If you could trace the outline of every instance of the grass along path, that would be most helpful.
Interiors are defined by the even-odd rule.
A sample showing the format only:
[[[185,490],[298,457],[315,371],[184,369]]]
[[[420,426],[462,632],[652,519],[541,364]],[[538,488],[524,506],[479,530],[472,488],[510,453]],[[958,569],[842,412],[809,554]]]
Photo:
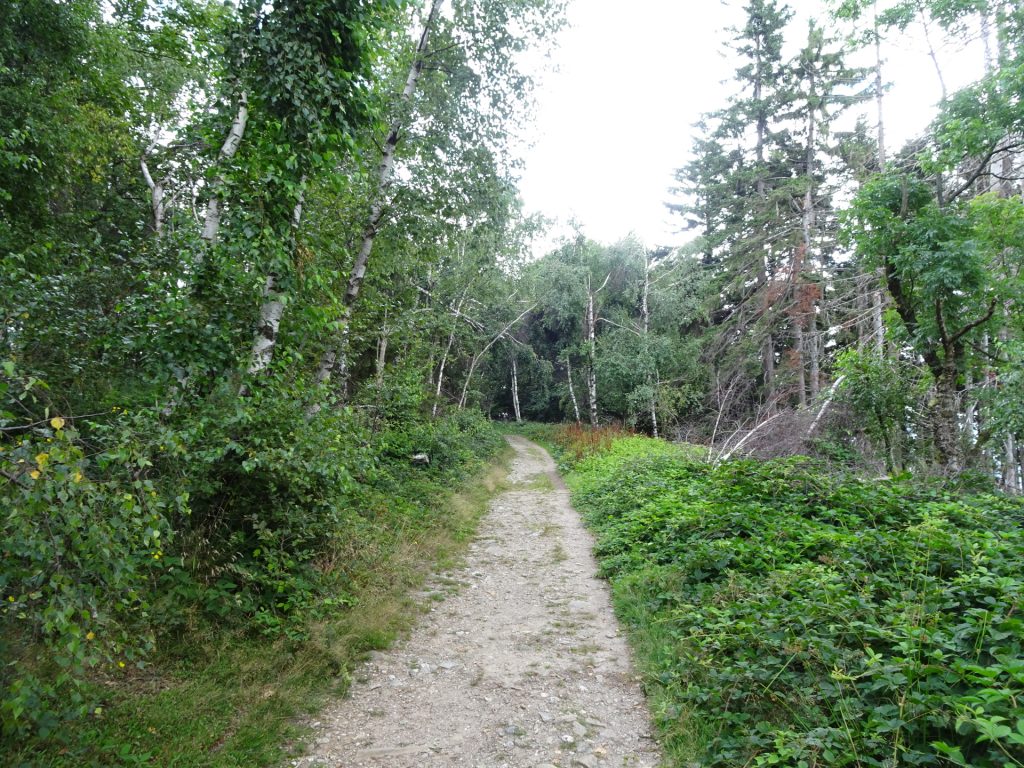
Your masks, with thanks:
[[[411,626],[420,610],[416,594],[430,575],[459,561],[492,497],[504,486],[512,452],[509,448],[488,465],[433,501],[438,511],[433,524],[422,530],[397,530],[381,534],[380,547],[353,587],[356,604],[337,610],[330,618],[307,627],[307,636],[299,640],[273,640],[240,632],[196,627],[144,670],[130,670],[129,678],[94,683],[105,688],[103,714],[75,725],[72,741],[43,750],[26,747],[0,751],[0,766],[62,768],[89,766],[151,766],[191,768],[250,768],[279,764],[300,747],[309,730],[296,720],[319,710],[329,698],[342,695],[351,683],[351,670],[373,650],[388,647],[397,635]]]

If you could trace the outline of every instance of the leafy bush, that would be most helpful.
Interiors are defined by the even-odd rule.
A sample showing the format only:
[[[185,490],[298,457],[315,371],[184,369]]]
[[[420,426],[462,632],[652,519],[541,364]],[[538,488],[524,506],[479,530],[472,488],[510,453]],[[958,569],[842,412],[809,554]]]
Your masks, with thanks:
[[[984,494],[969,496],[905,480],[871,482],[828,474],[809,460],[735,461],[716,467],[688,460],[682,451],[633,437],[580,462],[570,479],[576,501],[598,533],[597,551],[603,573],[612,580],[619,609],[637,633],[649,686],[654,689],[657,717],[680,761],[697,759],[707,766],[776,765],[817,766],[967,765],[992,768],[1024,762],[1024,622],[1019,616],[1024,583],[1024,505],[1019,500]]]
[[[19,426],[10,411],[0,412],[0,503],[4,511],[0,521],[0,658],[0,722],[4,736],[47,739],[70,720],[97,710],[96,688],[85,681],[144,664],[161,634],[185,634],[204,621],[299,641],[311,620],[355,603],[353,584],[368,570],[385,562],[400,533],[426,530],[439,523],[436,499],[448,481],[496,450],[501,438],[481,415],[464,413],[431,423],[414,415],[369,421],[360,411],[327,409],[310,419],[298,395],[268,386],[240,401],[236,387],[226,382],[221,392],[166,413],[154,408],[121,409],[75,422],[59,417]],[[7,393],[23,394],[29,386],[5,368]],[[431,455],[430,467],[413,466],[410,456],[423,450]]]
[[[0,705],[0,722],[5,733],[50,733],[64,721],[92,709],[78,687],[87,671],[102,667],[115,670],[139,661],[155,644],[150,616],[153,585],[165,569],[164,551],[174,541],[167,517],[172,510],[179,518],[187,512],[185,495],[166,501],[151,481],[124,470],[96,479],[96,458],[88,459],[70,422],[56,416],[38,428],[0,446],[5,485],[0,486],[0,505],[5,511],[0,522],[1,557],[0,588],[4,606],[0,610],[0,652],[6,662],[0,675],[4,690]],[[15,651],[15,643],[32,646]]]

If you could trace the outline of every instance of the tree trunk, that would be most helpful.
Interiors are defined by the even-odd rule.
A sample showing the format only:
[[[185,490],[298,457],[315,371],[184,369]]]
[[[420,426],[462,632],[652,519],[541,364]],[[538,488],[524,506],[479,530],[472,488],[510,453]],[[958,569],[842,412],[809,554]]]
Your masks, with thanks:
[[[577,398],[575,394],[573,382],[571,364],[567,356],[566,361],[568,388],[574,412],[575,420],[577,424],[581,424],[581,416]]]
[[[588,302],[587,307],[587,337],[589,354],[588,383],[590,425],[595,428],[598,424],[598,414],[596,368],[596,337],[594,303],[594,295],[588,274],[587,283]]]
[[[264,300],[260,310],[259,319],[254,336],[251,355],[251,360],[248,370],[249,375],[257,374],[268,368],[272,360],[285,305],[283,297],[277,290],[277,274],[271,273],[266,277],[263,293]]]
[[[455,340],[456,330],[456,324],[461,316],[461,310],[466,298],[469,288],[468,284],[464,289],[454,310],[454,319],[451,331],[444,351],[442,355],[438,370],[434,401],[432,408],[432,418],[436,418],[439,406],[444,378],[445,367]]]
[[[247,95],[243,92],[240,96],[238,109],[228,134],[218,156],[218,164],[223,165],[235,155],[243,138],[248,118]],[[222,173],[216,178],[211,186],[203,227],[201,233],[201,239],[209,245],[213,245],[217,239],[221,218],[219,192],[224,183],[224,177]]]
[[[942,70],[938,60],[936,51],[930,37],[930,27],[923,8],[918,8],[919,18],[929,55],[934,67],[939,82],[942,102],[946,102],[948,98],[947,88]]]
[[[805,372],[804,351],[804,331],[802,325],[802,318],[798,316],[794,318],[794,351],[796,359],[796,367],[798,375],[798,404],[801,409],[807,406],[807,399],[806,395],[807,385]]]
[[[877,160],[880,172],[885,172],[887,161],[883,114],[883,94],[884,84],[882,70],[881,45],[877,11],[877,2],[873,2],[873,21],[875,64],[875,96],[877,116]]]
[[[251,361],[247,372],[251,375],[257,374],[268,368],[272,360],[277,341],[280,324],[285,310],[285,295],[279,291],[279,276],[275,273],[269,273],[265,279],[263,294],[264,300],[260,310],[259,320],[254,336],[251,354]],[[303,210],[304,192],[300,190],[298,199],[293,209],[290,225],[291,229],[291,247],[295,248],[295,235],[300,225]],[[245,392],[244,385],[241,391]]]
[[[337,374],[343,388],[346,383],[348,350],[350,335],[348,331],[355,302],[360,292],[375,239],[384,211],[386,198],[394,172],[395,154],[402,127],[402,108],[409,104],[425,65],[428,40],[444,0],[433,0],[427,20],[424,25],[404,87],[399,99],[398,117],[391,123],[389,132],[383,146],[377,176],[377,186],[363,233],[360,248],[356,256],[344,296],[341,316],[337,322],[340,332],[336,344],[325,352],[321,359],[317,375],[317,383],[329,383],[333,372]]]
[[[1004,453],[1002,465],[1002,486],[1004,490],[1010,493],[1018,493],[1019,489],[1019,478],[1018,469],[1019,461],[1015,438],[1012,434],[1006,437],[1004,443]]]
[[[501,338],[516,324],[521,320],[536,307],[536,303],[529,307],[514,319],[503,327],[471,360],[471,364],[464,383],[458,406],[460,410],[465,407],[467,400],[469,386],[476,367],[480,360],[500,338]]]
[[[511,356],[511,372],[512,394],[514,413],[516,423],[522,422],[521,415],[518,386],[518,376],[516,355],[513,349]]]
[[[650,254],[644,249],[644,279],[641,298],[641,306],[643,341],[646,373],[646,382],[651,390],[651,394],[649,406],[653,437],[658,438],[658,426],[656,409],[657,393],[659,382],[656,366],[651,359],[649,336],[650,317],[649,300],[651,283],[650,278],[651,265],[650,260]]]
[[[951,476],[963,471],[963,460],[959,430],[959,415],[957,405],[957,371],[955,363],[951,356],[947,356],[935,378],[935,406],[933,418],[933,427],[936,447],[940,464],[946,474]]]
[[[820,349],[820,334],[816,329],[811,331],[808,337],[809,365],[809,387],[811,400],[816,398],[820,390],[820,369],[819,365]]]
[[[376,378],[377,386],[380,387],[383,383],[384,373],[389,337],[389,329],[387,325],[387,312],[385,312],[385,319],[378,340],[376,360]]]
[[[770,401],[774,387],[775,367],[775,353],[774,340],[771,332],[769,331],[766,336],[762,349],[762,363],[765,391]]]
[[[660,378],[656,368],[655,373],[655,377],[650,404],[650,413],[652,424],[652,435],[655,439],[659,437],[659,431],[657,415],[657,394],[660,387]]]
[[[882,310],[883,300],[881,289],[875,289],[872,293],[872,315],[873,337],[876,357],[881,360],[884,356],[884,337],[883,314]]]
[[[141,171],[145,182],[150,191],[150,201],[153,220],[153,230],[158,239],[162,236],[163,232],[164,221],[166,214],[165,191],[165,179],[156,180],[151,174],[144,154],[140,159]]]

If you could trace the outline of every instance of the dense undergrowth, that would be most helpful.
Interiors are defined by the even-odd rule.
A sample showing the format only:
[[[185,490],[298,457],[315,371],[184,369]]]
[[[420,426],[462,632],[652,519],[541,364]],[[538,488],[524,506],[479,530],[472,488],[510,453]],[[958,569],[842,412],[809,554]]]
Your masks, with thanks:
[[[576,504],[595,530],[602,573],[612,581],[618,613],[630,628],[660,729],[675,765],[734,766],[846,766],[965,765],[983,768],[1024,764],[1024,624],[1021,613],[1024,590],[1024,503],[989,493],[963,493],[906,479],[863,480],[840,474],[802,458],[763,462],[737,459],[712,467],[683,448],[639,437],[584,441],[547,431],[573,469],[567,478]]]
[[[451,490],[505,444],[484,418],[465,412],[439,420],[424,419],[404,406],[391,419],[385,407],[322,412],[310,420],[299,400],[253,397],[228,409],[211,399],[201,412],[168,415],[144,408],[113,411],[86,419],[52,417],[25,429],[0,433],[0,465],[6,478],[0,486],[0,544],[1,765],[258,765],[273,761],[284,743],[290,717],[311,707],[331,683],[346,683],[346,667],[363,651],[386,644],[411,613],[402,598],[429,567],[469,534],[481,504],[468,497],[453,500]],[[409,461],[416,452],[430,455],[428,467]]]

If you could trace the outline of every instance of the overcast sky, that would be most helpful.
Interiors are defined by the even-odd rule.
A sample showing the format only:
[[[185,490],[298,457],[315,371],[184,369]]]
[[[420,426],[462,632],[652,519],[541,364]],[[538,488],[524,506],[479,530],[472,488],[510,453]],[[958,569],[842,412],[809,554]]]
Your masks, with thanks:
[[[686,238],[674,232],[677,225],[665,207],[674,170],[687,162],[695,123],[703,113],[722,107],[733,86],[729,81],[737,63],[725,55],[726,27],[742,24],[742,2],[663,0],[569,0],[569,28],[564,31],[550,63],[557,69],[542,74],[530,147],[525,153],[520,188],[527,212],[538,212],[559,221],[548,241],[537,245],[541,252],[568,230],[569,219],[576,219],[590,238],[610,243],[633,231],[650,246],[679,244]],[[892,82],[885,103],[889,151],[926,127],[940,94],[939,82],[919,35],[909,34],[884,48],[886,78]],[[951,89],[981,74],[981,51],[942,48],[943,73]],[[825,19],[823,2],[790,0],[797,13],[788,44],[796,49],[804,37],[809,13]],[[874,126],[873,103],[863,107]]]

